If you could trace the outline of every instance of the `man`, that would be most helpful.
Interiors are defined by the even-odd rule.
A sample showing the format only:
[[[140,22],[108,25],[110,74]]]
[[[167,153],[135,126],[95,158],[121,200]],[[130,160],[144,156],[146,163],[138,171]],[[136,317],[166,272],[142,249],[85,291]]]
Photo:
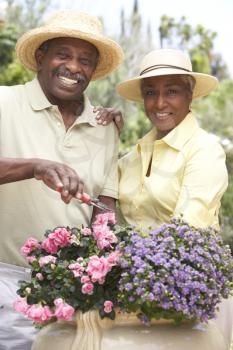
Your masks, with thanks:
[[[0,311],[0,349],[23,350],[30,349],[33,335],[32,327],[17,314],[12,312],[12,302],[16,298],[17,280],[25,278],[25,262],[19,251],[30,234],[41,240],[46,229],[51,229],[57,226],[87,226],[96,212],[88,205],[81,205],[79,200],[84,191],[99,198],[113,209],[117,195],[117,154],[118,134],[114,123],[104,126],[98,124],[93,108],[84,92],[91,80],[102,78],[115,69],[123,60],[123,53],[119,45],[101,34],[101,24],[95,17],[72,10],[58,12],[45,26],[31,30],[23,35],[17,43],[16,52],[24,66],[37,72],[37,77],[24,85],[0,88],[0,185],[0,220],[1,224],[0,265],[0,296],[2,307]],[[110,113],[113,118],[115,112],[110,109],[102,111],[103,119]],[[63,202],[59,199],[60,192]],[[101,112],[101,108],[96,109]]]

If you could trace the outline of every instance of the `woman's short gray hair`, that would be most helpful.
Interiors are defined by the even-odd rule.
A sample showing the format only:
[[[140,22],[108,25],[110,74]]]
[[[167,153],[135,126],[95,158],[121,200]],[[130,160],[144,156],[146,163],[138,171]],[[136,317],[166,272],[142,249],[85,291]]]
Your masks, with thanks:
[[[188,75],[180,75],[180,77],[181,81],[185,84],[187,89],[188,89],[191,94],[193,93],[195,87],[196,81],[192,76]]]

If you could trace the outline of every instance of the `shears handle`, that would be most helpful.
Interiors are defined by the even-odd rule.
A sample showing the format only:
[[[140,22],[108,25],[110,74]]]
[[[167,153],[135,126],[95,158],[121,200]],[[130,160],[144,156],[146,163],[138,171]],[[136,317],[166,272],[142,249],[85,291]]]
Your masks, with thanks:
[[[80,201],[84,203],[89,204],[92,202],[92,198],[88,195],[89,194],[83,193],[82,198],[81,196]]]
[[[82,196],[79,200],[84,203],[89,204],[91,203],[93,199],[86,193],[84,192]],[[56,191],[61,193],[62,191],[62,186],[57,186],[56,189]]]
[[[98,202],[98,199],[96,198],[94,198],[88,195],[87,193],[83,192],[82,197],[78,199],[81,201],[81,202],[86,204],[90,205],[92,204],[93,206],[95,202]],[[58,187],[57,186],[56,191],[60,192],[62,191],[62,187]]]
[[[104,203],[100,202],[98,198],[92,197],[88,195],[88,194],[84,192],[82,195],[82,197],[78,199],[83,203],[85,203],[85,204],[94,206],[104,211],[108,212],[112,212],[113,210],[113,209],[105,205]],[[62,190],[62,185],[60,188],[60,186],[56,188],[56,191],[61,192]]]

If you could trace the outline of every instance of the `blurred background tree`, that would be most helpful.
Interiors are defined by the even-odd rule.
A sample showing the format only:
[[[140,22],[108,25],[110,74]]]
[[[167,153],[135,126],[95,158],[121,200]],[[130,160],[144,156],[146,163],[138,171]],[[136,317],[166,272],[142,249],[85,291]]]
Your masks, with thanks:
[[[152,33],[150,24],[143,23],[138,6],[138,0],[135,0],[131,14],[126,18],[123,8],[119,14],[120,18],[120,29],[113,39],[120,43],[125,53],[125,61],[116,71],[106,78],[100,81],[91,83],[88,89],[88,93],[94,105],[113,106],[121,109],[125,116],[125,127],[120,136],[120,155],[125,153],[152,127],[144,114],[142,104],[136,104],[122,99],[115,93],[115,87],[119,82],[136,75],[139,71],[138,65],[142,57],[151,50],[160,47],[166,48],[175,47],[187,52],[191,58],[194,71],[212,74],[218,77],[220,81],[220,87],[209,96],[193,102],[193,110],[198,117],[201,125],[207,130],[217,136],[227,152],[227,165],[229,173],[229,186],[223,198],[220,216],[222,228],[226,241],[230,244],[233,250],[233,127],[233,82],[229,77],[228,69],[220,53],[216,52],[214,44],[217,34],[201,25],[191,26],[183,15],[179,20],[165,14],[160,19],[160,24],[158,30],[159,40],[155,44],[156,33]],[[49,9],[56,10],[55,0],[6,0],[4,15],[0,20],[0,85],[11,85],[25,82],[32,78],[34,74],[24,69],[16,58],[14,50],[17,39],[23,32],[38,25],[42,25]]]
[[[10,85],[23,83],[31,79],[34,75],[33,73],[26,70],[16,59],[14,50],[16,42],[20,35],[27,30],[37,26],[42,23],[43,16],[51,3],[51,0],[26,0],[22,1],[12,0],[5,0],[4,16],[2,16],[0,23],[0,60],[1,64],[0,71],[0,85]]]
[[[227,78],[229,73],[228,73],[226,65],[223,60],[222,57],[219,53],[215,53],[214,48],[214,39],[217,37],[217,33],[205,28],[199,24],[195,27],[193,27],[186,22],[186,17],[182,16],[178,22],[173,18],[166,15],[161,16],[159,31],[160,43],[160,48],[169,47],[175,47],[187,52],[191,58],[193,69],[192,70],[214,75],[221,80]]]

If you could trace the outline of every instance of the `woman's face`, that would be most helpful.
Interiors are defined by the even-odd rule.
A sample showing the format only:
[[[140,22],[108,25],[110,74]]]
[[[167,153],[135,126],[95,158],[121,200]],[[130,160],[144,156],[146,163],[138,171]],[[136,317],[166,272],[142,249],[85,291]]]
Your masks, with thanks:
[[[181,123],[189,111],[189,107],[192,100],[192,94],[187,83],[185,83],[179,75],[169,75],[165,76],[151,77],[143,79],[141,86],[141,90],[144,101],[144,105],[146,114],[156,128],[157,130],[157,137],[161,138],[168,134],[171,130]]]

